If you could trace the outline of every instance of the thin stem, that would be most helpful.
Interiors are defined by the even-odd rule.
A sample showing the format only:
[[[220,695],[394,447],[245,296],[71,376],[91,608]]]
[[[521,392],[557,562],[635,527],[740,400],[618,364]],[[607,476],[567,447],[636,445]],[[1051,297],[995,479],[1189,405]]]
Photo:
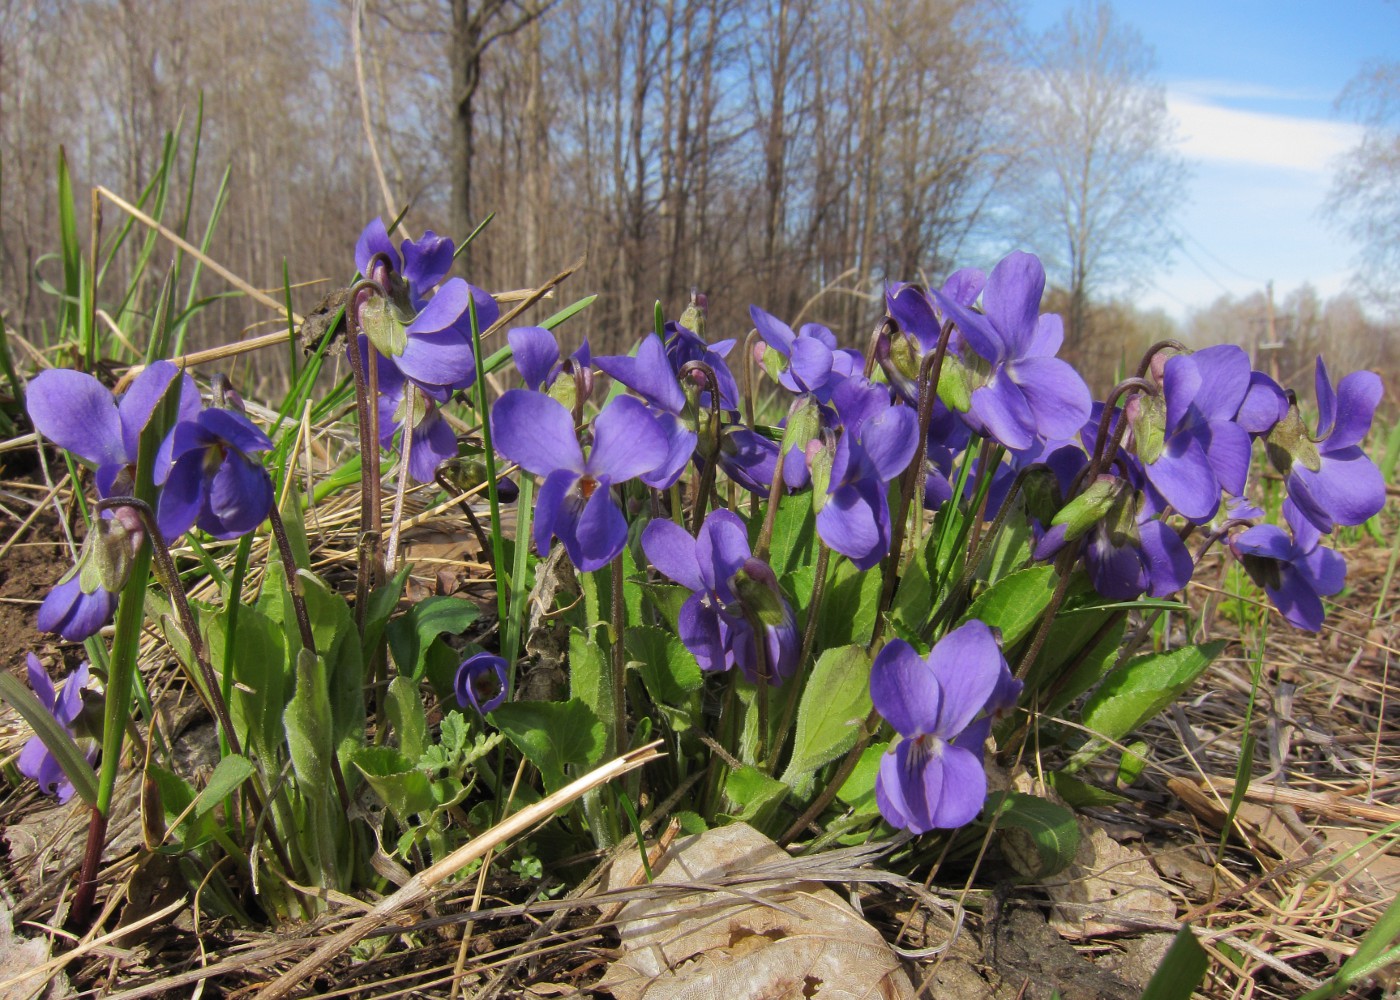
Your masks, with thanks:
[[[157,573],[171,600],[203,683],[203,700],[214,715],[228,745],[234,754],[241,755],[242,750],[221,692],[221,685],[206,657],[200,632],[194,618],[169,549],[159,531],[153,512],[148,504],[131,497],[114,497],[98,501],[96,508],[99,512],[123,507],[136,511],[143,521],[157,568]]]
[[[746,608],[745,616],[753,636],[757,679],[755,700],[758,717],[757,723],[758,733],[754,756],[754,761],[761,764],[766,761],[768,745],[770,709],[770,683],[771,671],[767,653],[767,629],[756,614],[752,614]]]
[[[784,847],[803,832],[831,803],[853,771],[878,729],[881,722],[879,712],[873,709],[861,725],[861,734],[832,777],[811,804],[777,841],[779,847]]]
[[[775,465],[773,480],[770,487],[764,520],[754,547],[754,557],[762,561],[767,562],[778,509],[784,489],[784,467],[786,452],[780,445]]]
[[[372,585],[373,564],[377,557],[374,544],[367,547],[370,558],[365,558],[366,539],[373,537],[376,543],[378,535],[373,535],[373,474],[368,460],[372,452],[377,453],[377,442],[372,438],[368,414],[371,409],[377,408],[377,402],[370,397],[363,358],[359,348],[360,334],[358,296],[375,292],[384,295],[384,290],[377,283],[361,281],[351,288],[346,313],[350,336],[347,351],[354,379],[358,417],[357,423],[361,457],[360,536],[361,557],[358,561],[355,610],[357,627],[363,633],[369,593]]]
[[[953,326],[952,322],[945,322],[934,352],[921,362],[917,445],[914,457],[904,475],[897,509],[892,516],[891,544],[882,566],[882,590],[871,640],[870,648],[874,649],[881,641],[897,583],[897,570],[900,565],[909,510],[915,488],[920,482],[926,459],[927,440],[937,396],[937,387]]]
[[[697,372],[704,376],[710,397],[709,411],[709,422],[706,433],[712,440],[705,442],[707,454],[697,483],[692,512],[691,534],[697,535],[703,523],[707,504],[714,483],[718,449],[718,436],[720,432],[720,396],[717,378],[712,368],[703,362],[690,361],[680,367],[678,377],[684,383],[690,374]]]
[[[626,729],[625,679],[626,657],[624,642],[626,612],[623,587],[624,555],[620,553],[613,561],[610,569],[612,634],[611,660],[612,670],[612,688],[615,734],[615,753],[619,756],[625,754],[627,748]]]
[[[744,395],[744,418],[747,429],[752,432],[755,426],[756,403],[755,398],[755,380],[752,372],[753,358],[753,349],[759,337],[757,329],[751,329],[743,344],[743,353],[740,359],[741,365],[742,390]],[[750,520],[757,518],[759,501],[757,494],[750,492]]]
[[[273,536],[276,542],[296,617],[303,646],[315,656],[316,647],[309,614],[306,606],[302,584],[297,574],[297,569],[284,522],[276,505],[270,507],[269,516]]]
[[[464,513],[476,537],[482,553],[482,557],[491,568],[494,576],[495,568],[491,543],[487,537],[482,525],[472,509],[468,500],[464,499],[458,503],[459,509]],[[446,479],[443,471],[439,470],[435,474],[435,482],[450,496],[457,494],[457,487]]]

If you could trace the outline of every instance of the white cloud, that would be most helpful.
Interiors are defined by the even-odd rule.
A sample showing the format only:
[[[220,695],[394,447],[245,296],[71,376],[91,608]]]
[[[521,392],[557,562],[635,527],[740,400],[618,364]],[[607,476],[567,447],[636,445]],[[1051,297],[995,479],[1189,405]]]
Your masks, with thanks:
[[[1179,149],[1188,157],[1207,161],[1240,163],[1321,174],[1329,173],[1332,160],[1357,144],[1363,132],[1359,126],[1320,119],[1238,110],[1203,101],[1171,91],[1167,97],[1168,110],[1178,123],[1180,136]]]

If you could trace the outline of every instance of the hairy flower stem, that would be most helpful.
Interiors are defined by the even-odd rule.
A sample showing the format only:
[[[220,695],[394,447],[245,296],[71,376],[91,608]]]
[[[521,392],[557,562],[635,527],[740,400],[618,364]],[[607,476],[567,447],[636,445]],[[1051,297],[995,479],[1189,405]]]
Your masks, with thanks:
[[[615,752],[618,757],[624,755],[627,750],[625,683],[626,655],[624,640],[626,621],[626,613],[623,582],[624,570],[624,554],[619,554],[613,561],[610,568],[612,635],[611,657],[612,675],[611,680],[614,716],[614,730]]]
[[[709,424],[706,432],[709,439],[704,445],[707,455],[698,481],[692,511],[691,535],[697,535],[703,523],[709,497],[714,485],[720,427],[720,396],[717,378],[712,368],[703,362],[691,361],[681,366],[677,376],[684,384],[692,374],[699,373],[706,379],[706,390],[710,393]]]
[[[824,543],[818,541],[818,553],[813,588],[804,629],[803,639],[793,676],[789,679],[783,714],[776,732],[768,762],[768,770],[770,775],[778,765],[784,743],[794,719],[802,686],[798,679],[804,676],[804,670],[814,645],[828,569],[830,550]]]
[[[377,561],[377,544],[379,536],[374,526],[378,504],[378,484],[377,471],[378,441],[373,435],[370,413],[377,413],[377,400],[371,395],[364,362],[359,349],[361,331],[359,319],[361,297],[376,294],[387,299],[387,291],[377,282],[363,278],[354,284],[349,291],[346,314],[349,333],[347,353],[354,379],[361,461],[361,496],[360,501],[361,557],[358,564],[355,610],[357,627],[363,633],[369,591],[373,585],[374,566]],[[365,541],[368,537],[374,541],[368,546],[370,558],[364,558]],[[369,353],[374,354],[372,344]]]
[[[927,440],[937,396],[937,388],[953,324],[945,321],[934,352],[923,360],[920,367],[917,447],[910,465],[904,474],[896,511],[891,514],[891,547],[882,564],[882,590],[870,644],[873,651],[881,642],[896,589],[898,568],[901,562],[909,510],[916,488],[922,490],[927,460]]]
[[[754,557],[767,563],[778,509],[784,489],[784,465],[787,451],[780,449],[775,462],[774,475],[770,487],[766,512],[754,548]]]
[[[303,646],[314,655],[316,650],[309,613],[306,606],[303,587],[300,580],[284,522],[275,503],[268,512],[273,536],[277,545]]]
[[[762,766],[766,761],[769,735],[770,669],[767,646],[767,630],[759,616],[746,609],[744,614],[753,636],[757,679],[755,700],[758,718],[757,723],[758,733],[753,760]]]
[[[755,427],[756,402],[755,397],[755,381],[752,371],[754,361],[753,350],[759,336],[757,329],[751,329],[744,342],[741,358],[740,373],[743,383],[742,387],[745,425],[752,432]],[[757,519],[760,500],[757,494],[750,492],[750,521]]]
[[[1127,429],[1127,419],[1120,419],[1110,435],[1109,425],[1115,413],[1121,413],[1117,406],[1119,400],[1130,392],[1150,392],[1154,387],[1140,375],[1125,380],[1114,387],[1106,399],[1095,437],[1094,450],[1090,461],[1074,480],[1065,501],[1070,500],[1095,480],[1106,469],[1112,465]]]

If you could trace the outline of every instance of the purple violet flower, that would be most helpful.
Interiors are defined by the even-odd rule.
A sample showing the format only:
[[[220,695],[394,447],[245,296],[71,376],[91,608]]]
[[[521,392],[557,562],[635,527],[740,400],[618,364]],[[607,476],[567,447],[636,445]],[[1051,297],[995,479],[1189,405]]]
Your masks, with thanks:
[[[83,690],[89,679],[89,666],[85,661],[68,679],[60,693],[56,691],[44,667],[33,653],[26,653],[29,683],[36,697],[50,715],[72,735],[74,724],[83,713]],[[21,774],[34,780],[44,795],[56,795],[60,803],[68,803],[75,793],[75,788],[56,759],[36,734],[27,741],[18,758],[17,767]],[[85,752],[90,765],[96,758],[97,750],[94,745]]]
[[[896,393],[910,405],[918,406],[918,379],[925,355],[935,350],[940,337],[942,320],[933,297],[918,284],[891,282],[886,285],[885,301],[887,313],[899,329],[894,332],[883,330],[876,344],[876,357]],[[969,308],[975,303],[985,284],[985,273],[971,268],[958,270],[948,277],[940,291],[941,295]],[[950,349],[956,352],[961,348],[961,340],[955,332],[949,340]]]
[[[492,438],[500,453],[544,480],[535,503],[534,540],[539,553],[546,554],[552,537],[559,537],[576,568],[589,572],[601,568],[621,552],[627,540],[627,522],[611,495],[611,487],[650,472],[667,461],[669,448],[665,432],[644,404],[628,396],[616,396],[592,421],[594,443],[586,458],[575,434],[572,417],[561,403],[540,393],[519,389],[507,391],[493,406],[491,417]]]
[[[1335,389],[1320,356],[1316,362],[1315,386],[1319,415],[1316,434],[1309,434],[1294,402],[1266,438],[1266,450],[1272,462],[1285,479],[1286,489],[1299,514],[1321,532],[1330,532],[1335,525],[1360,525],[1379,512],[1385,504],[1385,482],[1379,470],[1360,446],[1370,429],[1383,389],[1379,376],[1369,371],[1356,371],[1344,377]]]
[[[402,431],[406,421],[411,428],[411,444],[408,473],[414,481],[422,483],[432,482],[440,465],[458,455],[456,436],[442,414],[437,402],[423,393],[413,393],[413,411],[409,413],[407,382],[393,366],[386,366],[380,373],[378,405],[380,445],[387,449],[393,448],[395,436],[399,438],[399,450],[402,455]]]
[[[976,818],[987,797],[987,780],[982,759],[982,746],[990,726],[980,716],[992,710],[1005,710],[1019,698],[1018,682],[1012,681],[996,635],[982,622],[974,619],[945,635],[924,658],[902,639],[892,639],[875,658],[870,681],[873,705],[902,738],[882,757],[876,783],[876,800],[882,814],[891,825],[917,833],[961,827]]]
[[[140,437],[160,401],[178,377],[180,385],[179,419],[190,419],[198,412],[201,400],[192,380],[169,361],[156,361],[141,372],[118,402],[109,390],[89,374],[67,369],[45,370],[30,381],[27,391],[27,410],[38,432],[71,454],[97,467],[96,482],[100,497],[131,496]]]
[[[1245,492],[1253,441],[1248,430],[1235,420],[1254,382],[1246,353],[1237,345],[1221,345],[1171,357],[1165,362],[1161,396],[1134,396],[1125,411],[1132,424],[1135,447],[1151,486],[1182,516],[1196,524],[1211,520],[1220,507],[1222,490],[1234,497]]]
[[[694,361],[708,365],[715,374],[720,393],[720,409],[727,411],[737,411],[739,406],[739,393],[737,384],[725,360],[735,344],[733,339],[720,340],[710,345],[699,333],[684,325],[668,321],[663,328],[663,339],[667,357],[674,373],[678,373],[685,364]],[[708,392],[701,392],[698,396],[698,406],[705,410],[709,407]]]
[[[974,312],[954,295],[932,294],[943,315],[954,320],[967,350],[961,350],[961,370],[953,369],[939,380],[942,393],[945,380],[966,379],[966,398],[947,400],[966,413],[971,427],[1017,452],[1031,448],[1037,437],[1063,442],[1077,433],[1089,415],[1092,401],[1087,386],[1071,365],[1055,356],[1064,339],[1062,321],[1055,314],[1038,314],[1045,281],[1044,269],[1036,256],[1018,250],[999,262],[988,277],[982,295],[983,313]]]
[[[1230,549],[1256,583],[1264,588],[1272,603],[1288,622],[1298,628],[1314,632],[1319,631],[1326,614],[1320,597],[1337,594],[1344,587],[1346,567],[1344,558],[1338,552],[1319,546],[1321,534],[1292,501],[1285,501],[1283,514],[1292,532],[1292,537],[1279,526],[1268,524],[1255,526],[1233,536],[1229,542]]]
[[[352,305],[358,312],[362,334],[379,352],[379,370],[391,366],[437,401],[447,400],[453,390],[470,387],[475,378],[475,362],[471,346],[469,307],[475,301],[479,328],[484,330],[498,319],[500,310],[491,296],[460,278],[449,278],[429,299],[426,292],[443,281],[452,265],[454,242],[427,230],[419,241],[406,239],[395,249],[379,217],[367,225],[356,244],[356,265],[362,274],[379,282],[388,292],[387,300],[366,290]]]
[[[592,372],[591,350],[586,336],[579,349],[561,361],[558,343],[552,332],[543,327],[517,327],[508,331],[507,338],[512,350],[513,359],[527,387],[536,391],[549,391],[559,377],[565,373],[585,381],[586,385],[579,387],[585,397],[591,392]]]
[[[763,623],[769,683],[776,685],[795,671],[799,642],[795,617],[768,565],[752,557],[744,522],[729,510],[712,510],[695,538],[671,520],[652,520],[642,534],[642,547],[652,565],[666,576],[692,591],[679,613],[679,635],[684,645],[693,653],[703,671],[725,671],[736,665],[750,683],[758,683],[758,662],[751,617]]]
[[[843,380],[832,397],[844,427],[835,447],[826,496],[818,499],[820,505],[815,524],[821,539],[833,550],[847,556],[862,570],[875,566],[888,552],[890,541],[890,518],[887,493],[888,484],[906,468],[918,449],[918,420],[912,408],[891,403],[887,389],[856,376]]]
[[[783,387],[794,393],[809,393],[825,404],[841,381],[862,370],[863,360],[858,352],[838,349],[836,338],[828,328],[814,323],[803,324],[796,333],[786,324],[757,306],[750,305],[750,315],[755,327],[766,344],[786,361],[778,371],[777,379]]]
[[[67,642],[80,642],[97,633],[111,620],[120,594],[129,576],[133,556],[145,540],[144,525],[139,515],[127,508],[104,512],[94,520],[76,564],[47,595],[36,616],[36,625],[41,631],[57,633]]]
[[[255,529],[267,516],[274,500],[270,476],[263,466],[248,456],[274,448],[267,436],[244,416],[228,409],[209,408],[194,419],[177,424],[170,437],[171,462],[157,507],[157,523],[165,539],[174,540],[195,525],[216,539],[235,539]]]
[[[473,655],[460,665],[455,680],[455,692],[459,705],[464,708],[471,706],[483,717],[498,707],[505,699],[507,688],[507,666],[504,658],[484,652]]]

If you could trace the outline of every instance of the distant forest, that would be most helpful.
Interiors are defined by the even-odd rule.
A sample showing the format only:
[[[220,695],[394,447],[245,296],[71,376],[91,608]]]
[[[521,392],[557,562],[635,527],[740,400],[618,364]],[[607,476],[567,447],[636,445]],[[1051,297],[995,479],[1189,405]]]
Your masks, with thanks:
[[[333,0],[0,0],[0,306],[9,329],[39,346],[58,309],[51,287],[60,285],[56,165],[60,145],[74,174],[79,227],[86,242],[94,183],[135,201],[158,169],[167,135],[178,129],[177,168],[162,219],[197,242],[218,208],[210,256],[280,300],[285,260],[300,312],[351,277],[353,240],[369,218],[403,211],[408,235],[430,228],[460,240],[489,214],[495,218],[461,258],[462,274],[492,292],[533,286],[586,255],[587,265],[527,321],[591,292],[600,296],[566,331],[611,351],[651,325],[653,301],[677,319],[693,286],[708,294],[710,337],[744,336],[750,302],[785,318],[825,322],[847,343],[864,346],[890,279],[939,283],[956,266],[989,266],[1016,246],[1041,254],[1056,285],[1050,302],[1069,318],[1070,352],[1100,388],[1120,364],[1163,335],[1245,342],[1290,378],[1323,339],[1337,367],[1396,366],[1394,339],[1350,297],[1223,300],[1181,332],[1167,316],[1132,309],[1130,293],[1170,256],[1172,203],[1185,183],[1148,47],[1106,7],[1079,7],[1049,36],[1028,36],[1013,2],[960,0],[707,0],[344,2]],[[245,298],[224,296],[204,307],[189,343],[200,347],[274,329],[280,318]],[[279,359],[267,358],[243,377],[276,378]],[[105,204],[105,239],[128,220]],[[117,258],[106,280],[115,289],[132,260]],[[203,295],[229,290],[206,274]]]

